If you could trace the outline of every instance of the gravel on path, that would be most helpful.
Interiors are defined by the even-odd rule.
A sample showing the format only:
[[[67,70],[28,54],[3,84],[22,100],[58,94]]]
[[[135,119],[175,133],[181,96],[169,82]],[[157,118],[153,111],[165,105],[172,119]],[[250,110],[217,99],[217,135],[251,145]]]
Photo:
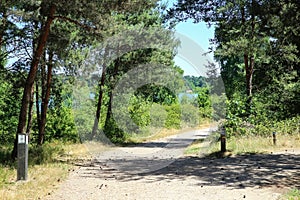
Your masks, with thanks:
[[[300,188],[300,156],[299,152],[281,152],[273,154],[242,155],[218,159],[214,158],[186,156],[182,154],[185,147],[191,143],[194,139],[207,137],[210,131],[208,128],[203,130],[191,131],[175,136],[130,147],[115,148],[98,155],[95,158],[92,162],[86,163],[82,163],[78,170],[72,172],[66,181],[61,184],[57,190],[53,192],[45,198],[51,200],[110,199],[138,199],[173,199],[188,200],[193,199],[226,200],[241,199],[258,200],[263,199],[274,200],[278,199],[282,192],[291,187]]]

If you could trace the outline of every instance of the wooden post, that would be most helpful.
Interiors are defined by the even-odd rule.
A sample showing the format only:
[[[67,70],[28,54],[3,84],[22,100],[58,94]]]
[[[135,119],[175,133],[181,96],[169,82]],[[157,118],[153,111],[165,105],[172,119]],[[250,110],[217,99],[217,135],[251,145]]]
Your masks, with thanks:
[[[221,139],[221,152],[226,152],[226,132],[225,128],[222,128],[221,133],[221,137],[220,135]]]

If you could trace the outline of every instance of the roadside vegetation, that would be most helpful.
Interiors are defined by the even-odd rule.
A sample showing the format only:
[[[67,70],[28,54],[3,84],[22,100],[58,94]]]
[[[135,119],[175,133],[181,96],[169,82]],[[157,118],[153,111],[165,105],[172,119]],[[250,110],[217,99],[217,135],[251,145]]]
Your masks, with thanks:
[[[208,121],[218,121],[227,134],[227,146],[231,154],[252,153],[260,153],[299,147],[300,107],[300,34],[299,26],[300,6],[297,1],[239,1],[234,4],[230,1],[176,1],[169,10],[164,3],[158,0],[92,1],[87,2],[77,0],[65,2],[59,0],[49,1],[13,1],[9,0],[0,2],[0,173],[0,196],[10,199],[24,198],[20,192],[22,188],[36,199],[48,190],[46,185],[52,186],[61,181],[73,167],[71,164],[82,157],[89,159],[88,152],[105,150],[106,146],[98,142],[109,141],[118,145],[148,141],[207,125]],[[192,19],[196,23],[201,21],[214,26],[215,34],[211,41],[211,49],[214,53],[214,61],[198,66],[206,70],[205,76],[184,76],[184,71],[173,62],[181,42],[174,35],[176,23]],[[30,180],[26,182],[16,182],[14,177],[16,173],[17,133],[27,133],[30,139],[29,155],[30,171]],[[187,154],[197,154],[204,144],[210,143],[207,152],[218,152],[217,134],[208,141],[197,141],[187,149]],[[276,131],[277,145],[272,144],[272,133]],[[299,196],[299,190],[292,190],[290,196]],[[138,83],[146,80],[152,80],[142,85]],[[159,64],[164,67],[153,67]]]
[[[255,154],[276,152],[280,151],[281,152],[285,152],[286,150],[290,151],[294,150],[299,151],[300,149],[300,133],[296,134],[277,134],[276,139],[276,144],[274,146],[272,132],[268,136],[250,135],[239,136],[231,137],[226,139],[226,146],[227,152],[226,156],[231,156],[243,154]],[[208,138],[204,140],[203,139],[194,141],[185,151],[185,155],[212,156],[222,156],[217,152],[220,152],[220,140],[219,142],[220,134],[218,133],[214,133]]]

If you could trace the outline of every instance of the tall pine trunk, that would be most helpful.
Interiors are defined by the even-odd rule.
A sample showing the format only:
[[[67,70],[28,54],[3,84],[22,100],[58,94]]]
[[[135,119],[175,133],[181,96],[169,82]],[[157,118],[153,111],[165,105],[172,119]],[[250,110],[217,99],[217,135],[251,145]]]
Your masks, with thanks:
[[[12,153],[12,157],[14,160],[17,156],[18,138],[18,134],[20,133],[24,133],[26,125],[28,108],[31,96],[31,93],[34,82],[37,72],[40,59],[42,55],[49,35],[51,24],[52,23],[54,19],[54,15],[56,8],[56,6],[52,4],[49,11],[49,14],[45,23],[44,27],[41,29],[38,43],[37,48],[34,54],[29,73],[26,80],[22,99],[20,112],[19,116],[19,120],[18,124],[17,131],[14,143],[14,147]]]
[[[112,115],[112,105],[113,95],[112,90],[110,90],[108,95],[109,95],[108,107],[107,110],[105,124],[105,129],[109,128],[107,127],[110,126],[111,123],[110,122]]]
[[[46,74],[45,70],[43,73],[45,74],[42,76],[42,80],[46,78],[46,82],[44,81],[42,81],[43,85],[42,99],[41,116],[40,125],[40,130],[38,140],[38,145],[42,145],[44,143],[45,131],[46,122],[47,112],[50,97],[51,85],[52,77],[53,59],[53,52],[50,52],[49,55],[49,60],[47,64],[47,72],[47,76],[43,76]]]
[[[110,88],[108,96],[109,96],[108,106],[107,110],[105,123],[104,128],[106,130],[108,130],[110,125],[111,125],[112,111],[113,94],[113,90],[115,86],[116,82],[112,82],[111,80]],[[117,78],[120,62],[120,57],[118,57],[114,65],[114,69],[110,78],[114,80],[118,79]],[[119,54],[119,49],[117,53]]]
[[[31,96],[30,102],[29,104],[28,119],[26,130],[26,132],[28,135],[28,137],[30,137],[30,133],[32,125],[32,117],[33,113],[34,97],[34,87],[32,87]]]
[[[253,53],[251,48],[248,48],[250,49],[244,51],[244,62],[246,74],[246,91],[247,99],[246,106],[247,116],[249,116],[251,112],[252,98],[252,90],[253,84],[252,82],[253,78],[254,60]],[[251,20],[251,40],[253,39],[254,35],[254,28],[255,24],[254,20],[254,16],[252,13]],[[241,8],[242,20],[242,25],[245,26],[246,24],[245,8],[243,7]]]
[[[93,127],[92,134],[92,138],[94,138],[96,136],[99,124],[99,123],[101,112],[103,97],[105,81],[106,71],[106,65],[105,60],[107,56],[109,50],[105,49],[104,56],[104,60],[102,70],[101,80],[99,86],[99,94],[98,98],[96,114]]]
[[[40,123],[41,119],[40,110],[40,105],[39,98],[40,100],[39,95],[39,81],[37,76],[36,79],[36,89],[35,93],[36,107],[37,123],[38,127],[38,131],[40,131],[40,127],[41,121]]]

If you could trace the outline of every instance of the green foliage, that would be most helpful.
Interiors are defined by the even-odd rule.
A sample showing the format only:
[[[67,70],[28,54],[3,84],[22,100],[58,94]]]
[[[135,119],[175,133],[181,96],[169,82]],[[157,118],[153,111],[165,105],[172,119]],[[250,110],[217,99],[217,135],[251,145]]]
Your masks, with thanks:
[[[225,94],[220,95],[212,94],[210,95],[211,107],[208,107],[206,112],[204,112],[212,115],[208,115],[207,118],[211,118],[216,121],[223,120],[226,118],[226,109],[227,111],[226,104],[227,98]]]
[[[131,99],[131,100],[130,104],[128,108],[130,116],[134,123],[140,127],[144,127],[149,125],[150,123],[150,103],[144,100],[140,97],[134,96]]]
[[[155,103],[151,105],[150,112],[150,127],[161,128],[165,126],[166,121],[168,114],[165,109],[165,106],[158,104]]]
[[[0,147],[0,172],[2,168],[2,166],[13,166],[14,164],[15,163],[11,162],[11,156],[10,154],[11,148],[12,147],[4,144],[3,143]],[[3,173],[0,173],[0,175],[1,174]]]
[[[77,142],[79,138],[77,132],[74,121],[74,117],[72,109],[69,107],[63,106],[59,108],[54,110],[52,109],[49,110],[46,127],[46,133],[45,137],[47,141],[58,139],[65,141],[68,141]]]
[[[182,126],[193,127],[195,127],[199,125],[200,119],[199,108],[191,104],[182,104],[181,107],[181,118]]]
[[[148,84],[150,85],[146,85],[140,88],[136,91],[137,94],[143,96],[143,98],[155,103],[165,104],[169,105],[175,102],[176,102],[176,97],[174,93],[175,92],[169,91],[171,90],[165,87],[159,86],[158,86],[154,84]]]
[[[229,137],[233,136],[246,135],[254,135],[267,136],[271,136],[274,131],[278,134],[285,135],[295,135],[300,133],[300,116],[296,116],[298,117],[294,117],[284,120],[275,121],[271,119],[265,119],[262,121],[257,121],[254,117],[253,123],[250,123],[246,121],[241,118],[235,118],[224,122],[224,127],[226,128],[226,132],[228,136]]]
[[[192,76],[186,75],[188,76],[184,76],[184,81],[185,79],[186,83],[190,89],[191,88],[192,90],[196,90],[194,89],[199,88],[207,86],[207,81],[204,77],[200,76],[199,77],[193,76]]]
[[[167,119],[166,117],[165,127],[168,128],[172,128],[179,129],[181,126],[181,109],[179,104],[171,104],[173,105],[168,105],[164,106],[167,113]]]
[[[225,125],[228,135],[243,135],[250,134],[269,135],[272,131],[276,131],[287,133],[296,133],[292,130],[298,130],[299,122],[293,122],[298,120],[300,108],[299,76],[300,72],[299,64],[300,62],[300,33],[298,24],[299,18],[299,4],[294,1],[239,1],[235,3],[225,0],[221,1],[217,1],[212,4],[208,1],[183,1],[179,0],[168,12],[168,17],[172,22],[183,21],[189,18],[194,19],[195,22],[202,21],[215,24],[215,38],[213,42],[216,46],[215,57],[221,65],[221,74],[225,87],[226,95],[228,99],[226,104],[227,108],[226,119]],[[249,79],[251,74],[253,75],[253,80]],[[252,91],[251,96],[249,91]]]
[[[201,118],[210,118],[212,113],[212,105],[209,90],[207,87],[203,87],[201,88],[197,88],[197,94],[198,92],[197,100],[200,111]]]
[[[74,119],[74,121],[78,135],[79,135],[81,140],[84,141],[90,139],[94,121],[95,117],[95,103],[94,98],[91,97],[91,91],[93,91],[88,85],[88,83],[81,80],[75,80],[72,95],[72,107]],[[103,127],[104,122],[102,119],[100,122],[100,127]],[[102,114],[103,115],[105,111],[103,111]]]
[[[9,143],[11,144],[14,140],[16,129],[16,128],[18,121],[18,112],[20,107],[19,103],[20,97],[20,89],[16,83],[18,80],[13,78],[9,78],[11,74],[8,72],[4,76],[0,74],[0,125],[0,144],[5,144]]]
[[[125,132],[119,128],[114,119],[110,118],[111,119],[108,119],[105,125],[104,130],[105,135],[109,138],[110,141],[117,144],[121,144],[125,142],[128,137],[128,133]]]

